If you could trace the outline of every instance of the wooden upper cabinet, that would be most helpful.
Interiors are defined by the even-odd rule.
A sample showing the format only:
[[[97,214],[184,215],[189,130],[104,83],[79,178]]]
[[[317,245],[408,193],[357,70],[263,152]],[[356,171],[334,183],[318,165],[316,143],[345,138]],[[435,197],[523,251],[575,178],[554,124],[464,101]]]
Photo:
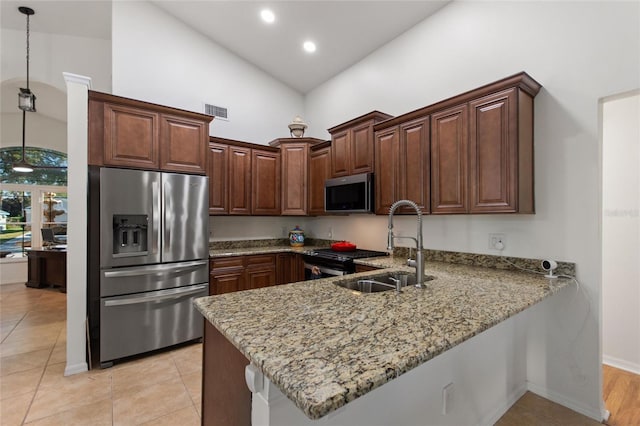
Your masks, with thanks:
[[[309,156],[309,202],[308,215],[321,215],[325,214],[324,197],[324,186],[325,180],[331,178],[331,145],[327,144],[311,149]]]
[[[372,121],[353,128],[351,134],[352,136],[350,156],[350,174],[358,174],[362,173],[373,172],[374,165],[373,122]]]
[[[308,170],[308,153],[309,147],[307,143],[297,144],[294,143],[281,146],[282,175],[282,186],[281,215],[306,215],[307,211],[307,192]]]
[[[376,214],[388,214],[392,203],[402,199],[407,199],[415,202],[425,214],[430,212],[429,198],[430,190],[430,170],[429,117],[423,117],[383,130],[376,132],[375,153],[375,192]],[[396,212],[415,214],[415,210],[410,208],[402,207]]]
[[[251,214],[256,215],[279,215],[281,202],[280,184],[281,178],[280,153],[266,150],[252,149],[252,199]]]
[[[210,142],[207,161],[207,175],[209,178],[209,215],[228,214],[229,210],[229,193],[228,189],[229,183],[229,167],[230,149],[228,145],[212,142]]]
[[[160,118],[161,122],[160,165],[161,170],[200,174],[206,173],[207,145],[204,141],[208,141],[208,128],[207,123],[197,120],[163,114]]]
[[[430,212],[430,121],[429,117],[424,117],[400,125],[400,141],[399,145],[400,149],[400,157],[401,171],[399,183],[400,183],[400,196],[404,199],[408,199],[414,201],[425,215]],[[403,207],[401,211],[409,213],[415,213],[414,209],[408,209]]]
[[[159,114],[144,109],[121,105],[104,103],[104,164],[110,166],[119,166],[150,169],[157,169],[159,165]]]
[[[522,96],[521,111],[518,111],[518,89],[512,88],[470,102],[470,137],[469,141],[470,161],[470,213],[501,212],[533,213],[533,183],[530,171],[523,168],[531,167],[533,151],[531,141],[532,127],[532,99],[527,96]],[[517,174],[521,173],[522,180]]]
[[[228,193],[229,207],[228,213],[234,215],[247,215],[251,214],[251,148],[231,146],[229,153]]]
[[[281,215],[296,215],[303,216],[308,214],[309,198],[310,194],[309,185],[310,180],[309,175],[310,151],[312,146],[325,142],[326,141],[314,138],[280,138],[269,142],[269,145],[280,149],[281,167]]]
[[[401,167],[399,157],[400,148],[399,143],[400,139],[398,126],[393,127],[376,133],[375,142],[375,172],[374,176],[375,182],[374,188],[375,194],[375,214],[388,214],[391,206],[397,200],[402,199],[399,194],[399,170]]]
[[[206,169],[208,138],[208,123],[214,118],[211,116],[98,92],[89,91],[89,135],[88,160],[90,165],[124,167],[130,168],[199,174],[206,174]]]
[[[351,170],[350,165],[350,157],[351,133],[349,130],[345,130],[334,135],[332,135],[332,145],[330,153],[331,157],[331,176],[336,177],[349,175]]]
[[[431,212],[435,214],[452,213],[466,213],[468,209],[467,183],[468,165],[468,106],[464,104],[432,114],[431,141]]]
[[[337,177],[370,172],[373,172],[374,166],[374,136],[373,125],[379,122],[391,118],[390,115],[378,111],[374,111],[350,121],[334,127],[328,130],[332,137],[331,142],[331,173],[332,177]]]

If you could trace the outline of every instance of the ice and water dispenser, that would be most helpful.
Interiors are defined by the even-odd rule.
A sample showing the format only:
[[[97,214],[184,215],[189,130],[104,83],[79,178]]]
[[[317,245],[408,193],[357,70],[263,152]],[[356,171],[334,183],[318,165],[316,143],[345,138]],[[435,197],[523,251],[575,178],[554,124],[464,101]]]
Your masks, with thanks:
[[[148,215],[113,215],[113,253],[114,257],[143,255],[147,253],[148,229]]]

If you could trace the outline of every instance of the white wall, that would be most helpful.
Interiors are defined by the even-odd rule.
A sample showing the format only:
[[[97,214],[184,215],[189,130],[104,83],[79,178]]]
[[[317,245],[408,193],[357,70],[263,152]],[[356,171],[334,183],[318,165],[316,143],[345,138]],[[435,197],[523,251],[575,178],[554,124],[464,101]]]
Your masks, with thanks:
[[[66,93],[65,81],[62,76],[62,72],[71,72],[92,77],[93,85],[93,90],[111,92],[111,40],[53,34],[37,32],[32,27],[30,34],[30,80],[46,83],[53,86]],[[1,39],[2,57],[0,71],[3,81],[14,79],[26,79],[26,36],[24,31],[13,30],[2,28],[1,33]],[[59,107],[64,110],[67,106],[63,104]],[[42,100],[38,97],[36,105]],[[17,104],[17,93],[15,96]]]
[[[603,359],[605,363],[640,374],[640,110],[640,92],[635,94],[609,100],[603,104],[603,217],[602,222],[603,248],[602,295],[603,317],[602,330]]]
[[[313,219],[302,217],[275,217],[267,216],[263,217],[221,216],[209,216],[210,241],[224,241],[254,239],[269,239],[288,238],[289,231],[297,225],[304,230],[306,237],[314,237],[306,231],[307,223]]]
[[[176,107],[203,113],[205,102],[228,108],[230,121],[214,120],[210,128],[210,135],[264,144],[278,137],[289,137],[288,125],[296,114],[304,114],[302,95],[226,50],[150,3],[141,2],[114,2],[112,23],[113,53],[113,94]]]
[[[507,215],[428,217],[425,221],[425,245],[429,248],[482,253],[488,253],[488,233],[505,232],[507,241],[504,254],[533,258],[551,258],[576,262],[583,291],[572,297],[564,293],[557,304],[548,303],[541,306],[556,322],[537,321],[531,326],[529,344],[529,383],[540,392],[592,417],[598,417],[601,405],[600,341],[599,337],[600,309],[601,244],[599,230],[600,200],[598,98],[640,87],[640,2],[486,2],[453,2],[428,19],[307,95],[305,114],[311,124],[309,136],[325,138],[327,128],[374,109],[393,114],[403,113],[524,70],[544,86],[535,100],[535,151],[536,215]],[[354,216],[339,222],[340,237],[380,248],[385,244],[386,218],[366,218],[366,232],[362,232],[361,221]],[[400,218],[395,225],[406,234],[415,233],[415,218]],[[310,231],[323,232],[330,220],[322,219],[312,222]]]

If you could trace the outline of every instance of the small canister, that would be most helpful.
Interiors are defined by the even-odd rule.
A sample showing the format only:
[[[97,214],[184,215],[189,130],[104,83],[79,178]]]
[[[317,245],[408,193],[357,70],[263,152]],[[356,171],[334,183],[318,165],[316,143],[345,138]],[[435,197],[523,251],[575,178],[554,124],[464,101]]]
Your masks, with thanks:
[[[304,246],[304,231],[302,230],[296,225],[296,226],[293,230],[289,231],[289,237],[290,245],[293,247],[300,247]]]

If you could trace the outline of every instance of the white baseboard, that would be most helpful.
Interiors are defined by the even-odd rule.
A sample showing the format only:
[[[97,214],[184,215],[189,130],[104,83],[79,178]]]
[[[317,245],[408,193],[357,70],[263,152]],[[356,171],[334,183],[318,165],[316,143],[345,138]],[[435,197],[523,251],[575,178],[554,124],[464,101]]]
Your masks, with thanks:
[[[623,370],[636,374],[640,375],[640,364],[638,364],[617,358],[603,355],[603,363],[610,366]]]
[[[64,376],[68,376],[88,371],[88,365],[86,362],[82,362],[74,365],[67,365],[64,372]]]
[[[527,386],[528,390],[542,397],[593,419],[599,422],[603,420],[604,413],[600,409],[583,405],[583,404],[568,398],[553,391],[549,390],[531,382],[527,382]]]
[[[508,397],[505,403],[498,407],[490,414],[482,419],[478,424],[490,426],[495,424],[515,403],[519,399],[526,393],[528,385],[524,384],[512,392]]]

